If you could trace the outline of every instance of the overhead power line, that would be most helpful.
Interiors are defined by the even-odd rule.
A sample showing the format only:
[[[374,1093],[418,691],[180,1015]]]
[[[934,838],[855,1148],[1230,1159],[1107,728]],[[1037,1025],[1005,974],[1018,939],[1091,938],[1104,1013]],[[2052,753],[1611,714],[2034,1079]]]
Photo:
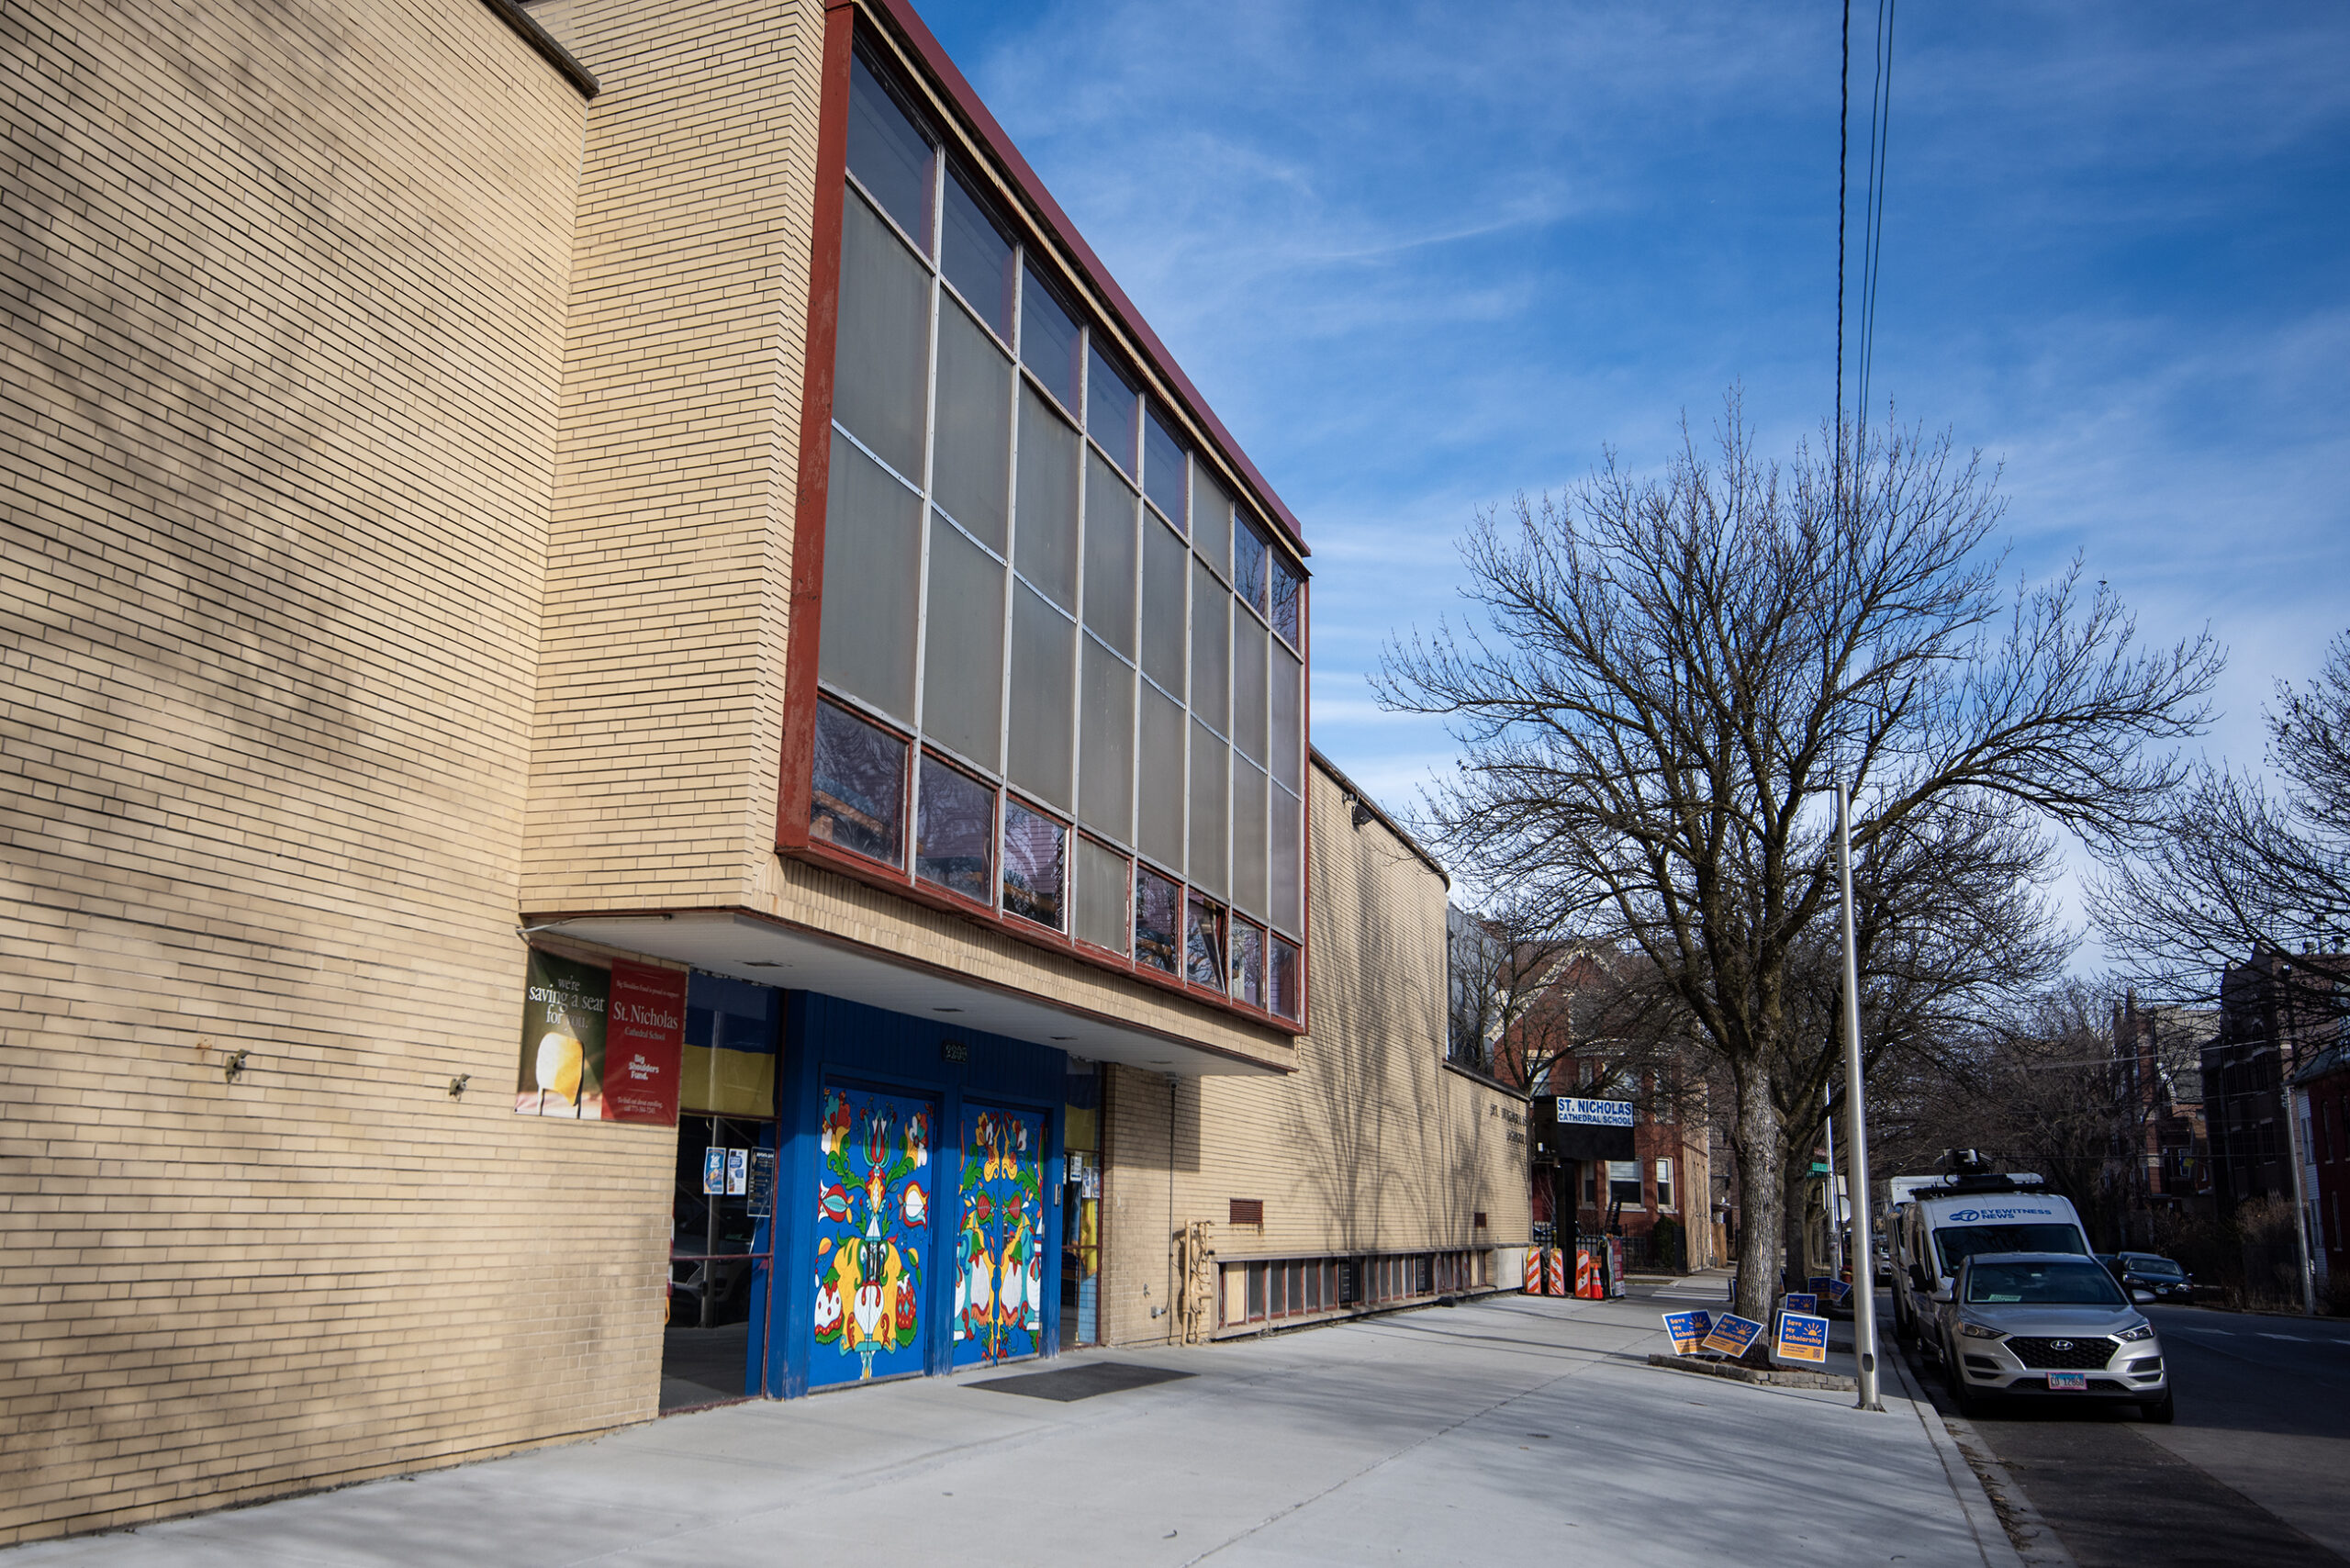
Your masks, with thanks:
[[[1879,0],[1868,135],[1869,162],[1864,198],[1857,353],[1856,424],[1864,431],[1867,416],[1882,252],[1894,21],[1897,0]],[[1852,0],[1844,0],[1841,34],[1839,131],[1840,140],[1837,257],[1835,437],[1839,444],[1835,470],[1840,508],[1841,501],[1846,445],[1842,421],[1847,281],[1847,222],[1849,204],[1849,131]]]

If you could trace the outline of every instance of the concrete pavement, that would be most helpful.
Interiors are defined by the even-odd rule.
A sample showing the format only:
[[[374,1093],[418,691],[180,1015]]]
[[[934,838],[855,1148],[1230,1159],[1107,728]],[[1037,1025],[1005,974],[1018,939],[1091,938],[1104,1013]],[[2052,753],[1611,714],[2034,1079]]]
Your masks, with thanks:
[[[2017,1562],[1961,1463],[1954,1477],[1928,1419],[1895,1387],[1883,1415],[1852,1411],[1848,1394],[1778,1390],[1653,1369],[1644,1358],[1663,1344],[1656,1301],[1568,1302],[1508,1295],[1203,1349],[1085,1352],[1055,1362],[677,1416],[589,1442],[104,1536],[0,1551],[0,1568],[74,1565],[265,1568],[431,1563],[629,1568],[883,1558],[914,1563],[949,1555],[1008,1564],[1485,1563],[1517,1557],[1573,1564],[1906,1563],[1910,1568],[2007,1568]],[[1028,1372],[1106,1366],[1175,1372],[1176,1379],[1060,1403],[985,1385]]]

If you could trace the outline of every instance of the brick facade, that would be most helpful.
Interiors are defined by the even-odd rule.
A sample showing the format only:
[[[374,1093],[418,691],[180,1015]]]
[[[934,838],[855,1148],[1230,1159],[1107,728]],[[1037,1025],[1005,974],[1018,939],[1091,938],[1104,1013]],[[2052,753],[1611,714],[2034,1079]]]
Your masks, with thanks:
[[[1312,773],[1311,1036],[776,852],[825,38],[844,12],[809,0],[543,0],[527,18],[485,0],[182,7],[28,0],[0,17],[8,244],[0,247],[0,797],[9,902],[0,909],[0,1315],[12,1351],[0,1381],[0,1543],[138,1521],[609,1429],[657,1412],[677,1135],[667,1128],[512,1114],[527,940],[592,964],[622,955],[775,985],[788,944],[888,976],[1063,1019],[1072,1051],[1096,1032],[1132,1047],[1107,1082],[1104,1335],[1121,1344],[1169,1336],[1174,1226],[1261,1200],[1262,1234],[1220,1238],[1226,1257],[1523,1246],[1525,1146],[1509,1138],[1511,1095],[1444,1067],[1443,878],[1382,821],[1359,826],[1327,770]],[[1086,303],[1126,330],[1131,308],[1103,275]],[[887,34],[899,7],[859,1],[856,24]],[[1242,454],[1217,449],[1228,480],[1261,486]],[[1192,438],[1229,445],[1203,410]]]

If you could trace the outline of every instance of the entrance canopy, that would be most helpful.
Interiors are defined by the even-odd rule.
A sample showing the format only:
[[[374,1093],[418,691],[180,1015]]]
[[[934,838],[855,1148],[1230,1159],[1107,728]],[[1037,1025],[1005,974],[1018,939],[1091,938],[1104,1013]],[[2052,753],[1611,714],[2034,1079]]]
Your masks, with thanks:
[[[1277,1068],[1124,1020],[883,954],[804,928],[728,911],[703,913],[589,915],[547,922],[532,929],[690,965],[698,969],[782,989],[819,992],[891,1011],[1046,1045],[1092,1059],[1183,1076],[1271,1074]]]

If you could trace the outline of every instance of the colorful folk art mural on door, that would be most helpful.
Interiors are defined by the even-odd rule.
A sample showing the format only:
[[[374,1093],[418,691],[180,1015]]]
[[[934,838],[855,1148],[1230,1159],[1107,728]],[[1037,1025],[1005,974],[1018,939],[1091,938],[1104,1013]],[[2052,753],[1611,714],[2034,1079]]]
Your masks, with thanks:
[[[1041,1350],[1043,1275],[1046,1257],[1041,1179],[1044,1125],[1042,1114],[968,1105],[964,1110],[956,1297],[953,1334],[955,1364],[987,1364],[1035,1355]]]
[[[817,1274],[810,1385],[824,1385],[923,1371],[921,1311],[928,1249],[932,1141],[936,1112],[928,1102],[901,1096],[827,1086],[820,1131],[820,1190],[815,1247]]]

